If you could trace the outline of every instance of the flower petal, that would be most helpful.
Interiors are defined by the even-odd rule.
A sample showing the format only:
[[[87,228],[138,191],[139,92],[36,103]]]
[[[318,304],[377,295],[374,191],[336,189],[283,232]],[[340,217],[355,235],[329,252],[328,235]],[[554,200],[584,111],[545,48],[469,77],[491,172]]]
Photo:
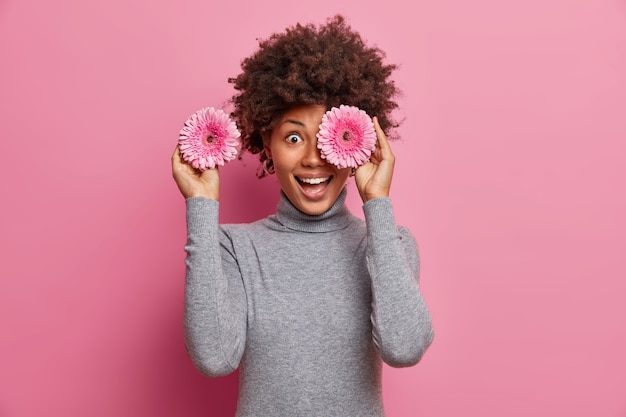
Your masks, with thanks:
[[[372,120],[364,111],[354,106],[340,105],[339,108],[333,107],[324,114],[317,136],[321,157],[340,168],[357,167],[367,161],[375,148],[376,140],[376,134]]]
[[[236,158],[238,152],[236,148],[240,143],[238,139],[241,135],[236,125],[223,110],[207,107],[199,110],[189,116],[179,134],[179,147],[183,159],[193,167],[202,171],[213,168],[217,165],[222,165]]]

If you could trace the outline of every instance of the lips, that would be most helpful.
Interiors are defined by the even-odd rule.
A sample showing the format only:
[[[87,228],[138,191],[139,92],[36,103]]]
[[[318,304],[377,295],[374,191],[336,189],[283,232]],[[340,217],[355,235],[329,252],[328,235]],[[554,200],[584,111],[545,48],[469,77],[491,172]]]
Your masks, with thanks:
[[[297,182],[299,187],[301,191],[307,198],[312,199],[319,199],[323,197],[328,186],[332,179],[332,176],[320,176],[316,177],[296,177]]]

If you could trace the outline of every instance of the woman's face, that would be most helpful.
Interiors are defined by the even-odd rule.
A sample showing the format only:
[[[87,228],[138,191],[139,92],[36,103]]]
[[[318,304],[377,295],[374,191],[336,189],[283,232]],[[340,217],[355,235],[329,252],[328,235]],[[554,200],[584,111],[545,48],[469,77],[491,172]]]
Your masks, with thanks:
[[[303,105],[288,110],[273,128],[269,139],[265,141],[265,151],[272,160],[278,180],[283,191],[293,205],[306,214],[317,215],[324,213],[333,205],[345,185],[350,173],[350,168],[340,169],[321,158],[317,143],[317,135],[326,107],[319,105]]]

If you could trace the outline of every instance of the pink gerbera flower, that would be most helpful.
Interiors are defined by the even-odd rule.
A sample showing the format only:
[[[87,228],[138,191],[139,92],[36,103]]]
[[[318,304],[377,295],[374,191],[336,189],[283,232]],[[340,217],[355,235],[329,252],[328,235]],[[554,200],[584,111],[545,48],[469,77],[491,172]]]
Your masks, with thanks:
[[[374,150],[377,138],[374,126],[372,121],[365,111],[353,106],[342,105],[338,108],[333,107],[323,115],[319,131],[317,135],[318,141],[317,145],[322,157],[339,168],[358,167],[367,161]]]
[[[239,144],[240,133],[236,125],[223,110],[207,107],[197,111],[188,118],[179,134],[179,148],[183,159],[192,166],[201,171],[213,168],[217,165],[223,165],[236,157],[238,152],[236,148]]]

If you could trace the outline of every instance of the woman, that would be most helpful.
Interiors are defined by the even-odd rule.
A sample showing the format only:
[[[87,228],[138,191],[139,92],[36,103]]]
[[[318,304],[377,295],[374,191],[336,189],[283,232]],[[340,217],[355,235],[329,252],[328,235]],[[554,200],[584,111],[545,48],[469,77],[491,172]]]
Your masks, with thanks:
[[[389,194],[395,159],[383,130],[395,127],[390,117],[397,89],[389,77],[395,66],[382,64],[383,52],[367,46],[339,15],[322,25],[296,25],[261,42],[258,51],[242,62],[242,74],[229,80],[235,88],[233,115],[241,131],[242,149],[259,154],[263,169],[259,176],[277,175],[282,194],[275,214],[250,224],[218,225],[219,171],[212,168],[200,173],[182,160],[178,147],[172,158],[174,179],[186,200],[188,237],[186,248],[185,329],[187,350],[198,369],[208,376],[220,376],[241,369],[237,416],[384,416],[381,387],[382,360],[393,367],[411,366],[418,362],[433,339],[430,314],[418,287],[419,261],[415,240],[408,229],[395,225]],[[373,116],[377,142],[370,159],[355,170],[332,165],[321,156],[316,137],[325,111],[342,104],[358,107]],[[352,174],[363,202],[364,221],[352,215],[345,205],[346,183]]]

